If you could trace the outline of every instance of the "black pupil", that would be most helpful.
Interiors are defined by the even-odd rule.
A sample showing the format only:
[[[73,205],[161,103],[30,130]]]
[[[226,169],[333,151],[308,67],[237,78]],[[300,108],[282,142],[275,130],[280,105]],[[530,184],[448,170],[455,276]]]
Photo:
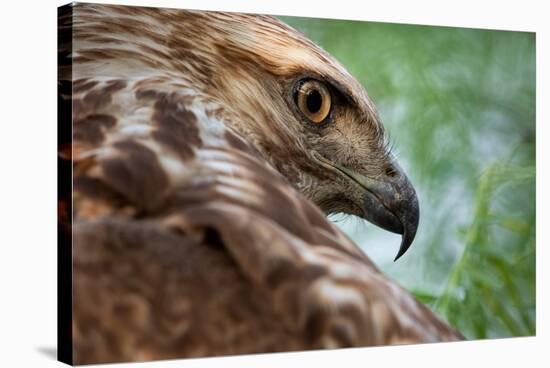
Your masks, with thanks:
[[[318,90],[312,90],[307,93],[306,100],[306,102],[307,108],[310,113],[317,113],[320,109],[322,105],[322,97]]]

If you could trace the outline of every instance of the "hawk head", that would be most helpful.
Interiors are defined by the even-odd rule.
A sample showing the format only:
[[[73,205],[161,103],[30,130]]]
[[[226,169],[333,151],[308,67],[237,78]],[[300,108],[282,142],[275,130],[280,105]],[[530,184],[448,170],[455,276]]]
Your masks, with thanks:
[[[419,219],[419,207],[415,190],[389,150],[384,129],[376,109],[363,87],[330,55],[295,30],[272,17],[228,14],[218,14],[204,26],[213,28],[199,33],[211,35],[203,45],[212,51],[203,53],[212,60],[201,60],[213,70],[205,86],[205,92],[231,107],[240,118],[234,128],[247,137],[267,160],[297,188],[327,213],[340,212],[359,216],[387,230],[404,235],[396,260],[407,250],[415,236]],[[226,32],[212,32],[218,27]]]
[[[103,72],[111,70],[114,76],[131,78],[153,77],[161,71],[164,78],[161,82],[191,93],[194,99],[204,104],[207,112],[241,135],[296,188],[328,214],[338,212],[356,215],[390,231],[404,235],[396,260],[407,250],[414,238],[419,220],[419,208],[415,190],[389,150],[383,126],[373,104],[363,87],[331,56],[300,33],[273,17],[230,13],[200,12],[160,9],[153,12],[143,8],[89,6],[82,9],[75,17],[80,39],[85,41],[75,46],[75,73],[82,75],[96,75],[99,67]],[[95,25],[94,18],[102,16],[100,25]],[[97,62],[87,63],[94,58]]]

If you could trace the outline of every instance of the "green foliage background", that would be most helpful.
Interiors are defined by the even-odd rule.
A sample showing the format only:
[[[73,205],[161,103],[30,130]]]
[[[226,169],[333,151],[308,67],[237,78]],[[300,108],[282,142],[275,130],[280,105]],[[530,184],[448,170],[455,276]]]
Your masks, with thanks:
[[[421,219],[417,237],[408,253],[396,263],[391,262],[399,245],[399,238],[356,219],[333,218],[384,271],[408,289],[469,338],[479,338],[533,335],[535,331],[535,35],[530,33],[284,17],[283,21],[301,31],[335,57],[362,83],[377,106],[395,147],[398,159],[417,189],[421,208]]]

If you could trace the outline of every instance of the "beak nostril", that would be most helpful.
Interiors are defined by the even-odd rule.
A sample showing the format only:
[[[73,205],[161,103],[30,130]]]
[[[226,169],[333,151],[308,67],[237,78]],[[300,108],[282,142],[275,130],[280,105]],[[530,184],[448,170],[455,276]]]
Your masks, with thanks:
[[[396,172],[392,166],[387,166],[385,169],[385,174],[386,176],[391,178],[395,177],[397,173]]]

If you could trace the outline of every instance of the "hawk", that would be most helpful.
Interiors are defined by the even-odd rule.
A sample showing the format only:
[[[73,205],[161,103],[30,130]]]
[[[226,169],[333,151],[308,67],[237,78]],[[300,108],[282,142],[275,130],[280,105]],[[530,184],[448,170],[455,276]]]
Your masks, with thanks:
[[[65,128],[73,130],[67,142],[60,139],[60,164],[72,169],[72,187],[61,194],[60,208],[65,210],[66,232],[72,233],[72,343],[74,362],[79,364],[346,347],[460,340],[462,336],[380,271],[358,247],[324,216],[336,212],[356,215],[403,237],[397,258],[407,250],[415,235],[420,213],[415,191],[389,150],[383,124],[363,87],[331,56],[294,29],[271,16],[88,4],[78,4],[61,8],[59,19],[59,70],[60,106],[73,111]]]

